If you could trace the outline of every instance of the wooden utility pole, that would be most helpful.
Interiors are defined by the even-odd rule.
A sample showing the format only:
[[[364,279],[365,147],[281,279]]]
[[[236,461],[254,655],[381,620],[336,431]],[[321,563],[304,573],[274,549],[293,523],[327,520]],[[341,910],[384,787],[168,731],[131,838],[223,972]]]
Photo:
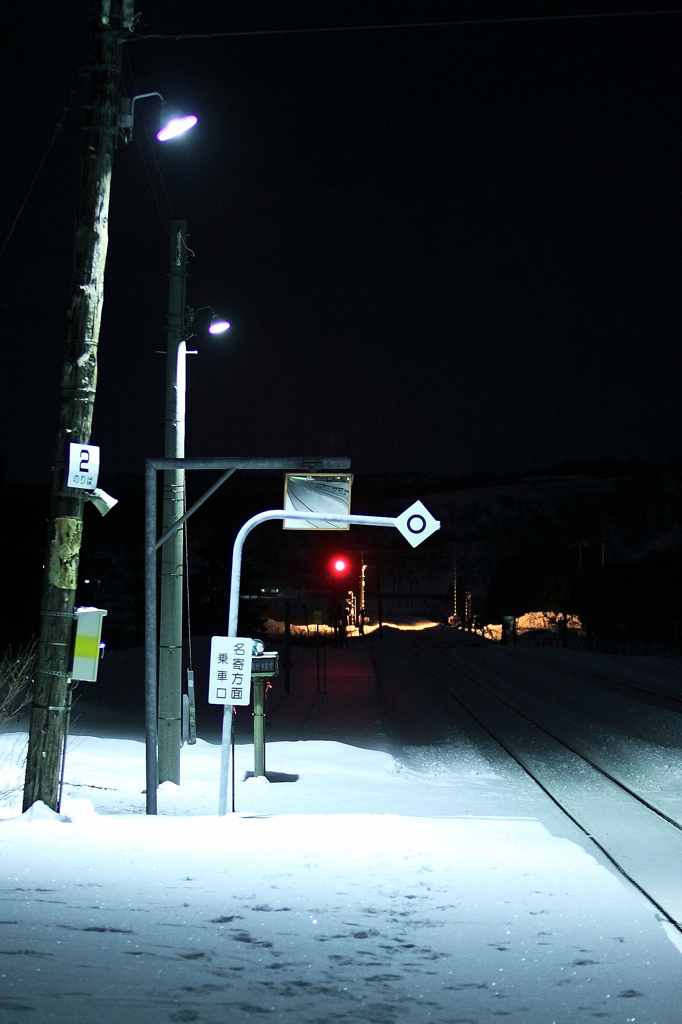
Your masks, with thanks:
[[[66,486],[68,443],[89,443],[97,380],[97,353],[103,298],[103,286],[108,240],[108,217],[111,175],[118,131],[119,83],[123,35],[133,24],[133,0],[101,0],[100,10],[92,22],[83,143],[80,194],[75,237],[74,270],[56,438],[43,584],[37,666],[35,671],[23,807],[27,809],[38,799],[57,809],[61,756],[66,725],[67,703],[72,645],[73,613],[82,535],[83,493]]]

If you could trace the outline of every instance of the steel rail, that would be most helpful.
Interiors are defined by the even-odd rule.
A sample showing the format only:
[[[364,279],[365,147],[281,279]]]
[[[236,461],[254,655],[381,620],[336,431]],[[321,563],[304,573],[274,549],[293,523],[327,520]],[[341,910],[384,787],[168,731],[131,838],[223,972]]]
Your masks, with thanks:
[[[666,707],[666,710],[670,710],[676,713],[682,713],[682,697],[678,697],[632,683],[617,679],[581,665],[580,672],[590,680],[600,680],[607,683],[612,684],[612,688],[622,692],[635,691],[643,694],[677,706]],[[569,666],[561,663],[548,662],[542,666],[547,667],[561,675],[570,676],[571,672]],[[528,651],[517,651],[514,652],[514,657],[527,661],[532,657]],[[661,707],[666,705],[653,701],[650,706]]]
[[[664,917],[681,935],[682,926],[660,902],[620,863],[588,828],[567,808],[559,797],[512,751],[507,743],[498,735],[457,695],[419,658],[424,648],[415,652],[414,657],[417,662],[435,681],[506,754],[520,767],[557,807],[604,855],[614,866]],[[543,732],[560,745],[584,761],[652,813],[682,832],[682,825],[654,807],[633,791],[613,778],[583,755],[573,749],[563,741],[554,736],[524,713],[515,708],[458,666],[445,662],[449,668],[454,669],[526,721]],[[441,658],[446,650],[454,649],[453,645],[431,644],[432,648],[439,649]]]
[[[480,688],[484,690],[505,706],[575,755],[582,759],[611,782],[676,828],[682,832],[682,823],[670,817],[631,788],[598,764],[585,754],[578,750],[565,740],[561,738],[514,705],[510,703],[485,684],[457,665],[448,664]]]

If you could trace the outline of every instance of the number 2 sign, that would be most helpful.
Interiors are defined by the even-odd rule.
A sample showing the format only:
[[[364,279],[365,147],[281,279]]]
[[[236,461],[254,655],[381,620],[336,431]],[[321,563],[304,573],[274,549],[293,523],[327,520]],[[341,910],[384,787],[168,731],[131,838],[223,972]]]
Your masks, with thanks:
[[[98,446],[74,443],[70,443],[67,482],[68,487],[92,490],[96,489],[98,477],[100,460],[100,450]]]

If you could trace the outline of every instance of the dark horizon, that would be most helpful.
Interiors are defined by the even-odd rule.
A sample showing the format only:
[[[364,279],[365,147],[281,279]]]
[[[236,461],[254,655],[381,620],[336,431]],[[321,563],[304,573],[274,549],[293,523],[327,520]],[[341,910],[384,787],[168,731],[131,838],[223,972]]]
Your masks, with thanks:
[[[172,216],[188,219],[191,249],[189,305],[220,308],[234,324],[225,341],[199,336],[188,379],[187,455],[350,455],[354,472],[509,473],[586,460],[635,458],[656,464],[679,456],[679,15],[187,41],[143,40],[125,45],[122,94],[157,90],[199,114],[199,124],[187,138],[165,148],[148,140],[158,112],[154,100],[139,103],[133,144],[118,147],[114,168],[98,391],[92,441],[102,447],[102,475],[137,471],[162,449],[164,362],[168,228]],[[3,449],[10,479],[47,480],[52,459],[59,376],[66,328],[83,101],[81,88],[3,255],[5,325]],[[87,56],[87,7],[70,0],[44,7],[30,1],[12,13],[3,73],[11,107],[3,242]],[[452,4],[370,4],[323,10],[308,4],[239,6],[228,12],[210,0],[188,4],[139,3],[139,32],[198,32],[453,19]],[[499,5],[474,1],[458,5],[455,17],[501,17]],[[503,11],[505,16],[543,14],[547,7],[536,2]],[[599,6],[604,13],[647,8],[610,2]],[[577,13],[564,1],[553,13]]]

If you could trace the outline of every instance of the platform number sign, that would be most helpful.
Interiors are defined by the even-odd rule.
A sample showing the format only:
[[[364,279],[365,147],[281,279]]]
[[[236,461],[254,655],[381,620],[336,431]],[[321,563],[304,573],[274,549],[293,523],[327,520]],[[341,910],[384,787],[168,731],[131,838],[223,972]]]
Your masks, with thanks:
[[[68,487],[90,490],[94,490],[97,486],[100,462],[100,448],[94,445],[70,443],[67,482]]]
[[[211,638],[211,646],[209,672],[209,689],[208,702],[212,704],[233,705],[249,705],[251,697],[250,692],[253,642],[251,638],[215,636]]]

